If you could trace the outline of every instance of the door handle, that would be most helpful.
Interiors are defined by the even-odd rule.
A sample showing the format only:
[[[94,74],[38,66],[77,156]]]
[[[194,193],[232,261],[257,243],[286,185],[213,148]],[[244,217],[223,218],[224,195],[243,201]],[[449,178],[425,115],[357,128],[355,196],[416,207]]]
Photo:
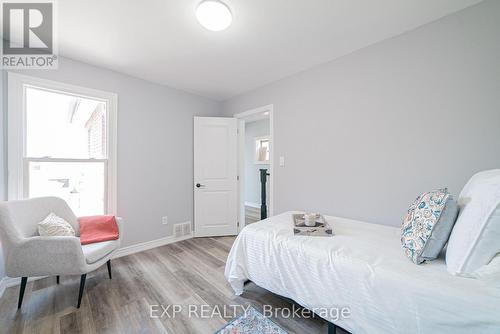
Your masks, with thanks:
[[[199,183],[197,183],[196,186],[198,188],[204,187],[206,186]]]

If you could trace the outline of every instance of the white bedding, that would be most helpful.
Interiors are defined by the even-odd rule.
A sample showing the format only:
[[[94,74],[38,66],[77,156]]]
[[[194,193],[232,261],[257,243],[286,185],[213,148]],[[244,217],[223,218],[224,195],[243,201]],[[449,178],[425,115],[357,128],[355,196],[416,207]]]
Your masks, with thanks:
[[[311,309],[315,308],[350,307],[351,318],[337,320],[336,324],[355,334],[394,333],[500,333],[500,282],[453,276],[447,272],[443,258],[417,266],[406,257],[401,249],[399,228],[372,224],[334,217],[325,217],[333,226],[335,237],[313,237],[293,236],[291,211],[245,227],[236,239],[227,260],[225,275],[237,295],[242,293],[244,281],[249,280],[272,292],[292,299],[303,306]]]

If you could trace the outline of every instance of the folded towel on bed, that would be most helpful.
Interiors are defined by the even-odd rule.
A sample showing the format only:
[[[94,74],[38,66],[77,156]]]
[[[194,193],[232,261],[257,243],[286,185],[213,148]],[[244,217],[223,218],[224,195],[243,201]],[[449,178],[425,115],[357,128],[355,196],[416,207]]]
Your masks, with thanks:
[[[78,220],[80,228],[80,240],[82,245],[112,240],[115,240],[119,238],[119,232],[118,227],[115,216],[109,215],[103,215],[99,216],[95,216],[79,217]]]

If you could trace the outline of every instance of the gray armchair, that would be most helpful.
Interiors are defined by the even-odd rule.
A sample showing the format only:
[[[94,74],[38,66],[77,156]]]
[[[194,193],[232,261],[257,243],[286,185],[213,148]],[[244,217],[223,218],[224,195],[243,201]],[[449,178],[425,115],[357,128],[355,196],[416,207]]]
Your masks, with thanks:
[[[4,251],[6,274],[11,277],[22,277],[19,297],[18,308],[21,308],[24,292],[28,277],[39,276],[56,276],[59,285],[59,275],[81,275],[80,286],[77,307],[80,307],[82,297],[85,285],[86,274],[107,263],[109,278],[112,278],[110,260],[115,250],[119,248],[122,235],[123,223],[121,219],[117,218],[120,235],[120,239],[85,245],[81,245],[79,237],[79,225],[76,217],[65,201],[55,197],[45,197],[24,200],[0,202],[0,235]],[[38,228],[37,224],[52,212],[61,217],[71,224],[76,233],[76,237],[61,236],[57,237],[43,237],[38,235]]]

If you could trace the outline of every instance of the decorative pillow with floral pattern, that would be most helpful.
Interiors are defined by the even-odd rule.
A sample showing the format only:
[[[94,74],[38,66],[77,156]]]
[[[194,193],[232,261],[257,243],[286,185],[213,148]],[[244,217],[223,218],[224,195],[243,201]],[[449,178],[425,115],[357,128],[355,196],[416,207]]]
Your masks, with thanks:
[[[415,264],[420,264],[426,261],[433,260],[437,258],[447,242],[458,214],[458,207],[456,202],[446,188],[424,193],[419,196],[410,207],[406,215],[403,220],[401,232],[401,241],[404,252]]]

